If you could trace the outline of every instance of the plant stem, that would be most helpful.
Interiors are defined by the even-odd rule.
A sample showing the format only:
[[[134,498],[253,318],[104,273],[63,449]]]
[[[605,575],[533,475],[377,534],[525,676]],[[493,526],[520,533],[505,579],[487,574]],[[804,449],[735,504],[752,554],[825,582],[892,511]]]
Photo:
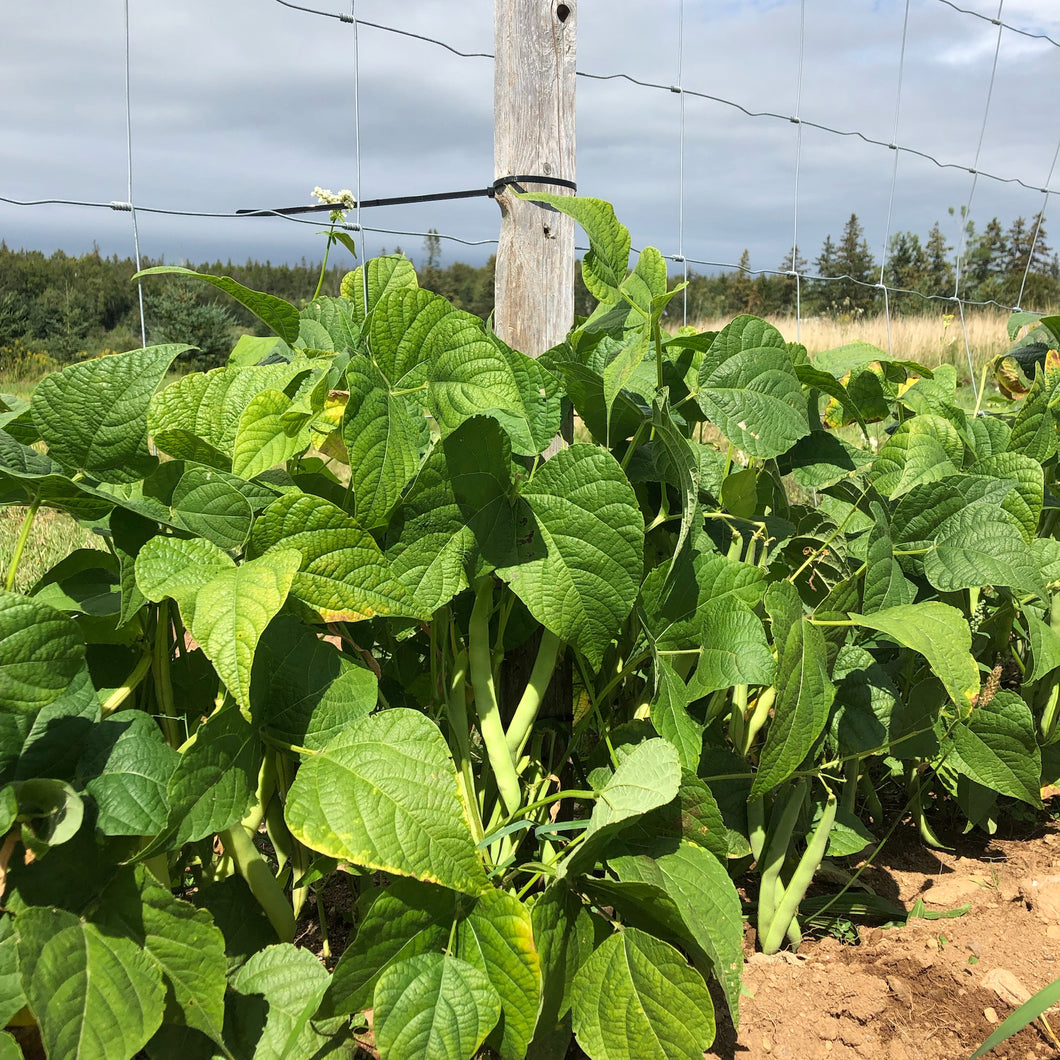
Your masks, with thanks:
[[[40,506],[40,496],[37,495],[27,509],[14,549],[5,580],[5,590],[9,592],[13,590],[19,563],[24,550],[37,512]]]
[[[454,749],[456,760],[458,786],[476,842],[481,842],[485,834],[475,784],[475,779],[470,756],[470,744],[467,720],[466,685],[467,657],[462,651],[454,662],[447,703],[447,716],[451,736],[456,745]]]
[[[553,674],[562,641],[553,632],[543,628],[537,655],[527,685],[514,713],[506,734],[507,747],[516,761],[520,756],[534,724]]]
[[[183,741],[175,718],[175,707],[170,672],[170,660],[171,650],[168,600],[164,600],[158,605],[153,653],[152,675],[153,675],[156,705],[159,711],[159,719],[167,742],[171,747],[178,748]]]
[[[500,796],[509,815],[515,815],[521,803],[521,791],[513,757],[506,740],[493,678],[489,625],[493,594],[493,579],[488,575],[477,581],[475,600],[470,619],[468,649],[471,677],[480,729]]]
[[[326,275],[330,250],[335,241],[334,236],[334,226],[333,224],[327,235],[326,247],[321,269],[316,288],[310,301],[315,301],[319,295]]]

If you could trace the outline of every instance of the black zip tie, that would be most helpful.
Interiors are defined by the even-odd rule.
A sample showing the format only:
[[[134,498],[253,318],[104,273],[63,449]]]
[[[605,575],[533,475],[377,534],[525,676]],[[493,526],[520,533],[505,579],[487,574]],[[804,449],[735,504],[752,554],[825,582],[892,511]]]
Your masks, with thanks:
[[[493,198],[508,185],[522,192],[521,184],[526,183],[542,184],[570,189],[577,193],[577,183],[565,179],[536,175],[514,175],[500,178],[487,188],[469,190],[363,200],[358,204],[355,200],[350,207],[340,203],[328,203],[272,209],[241,209],[234,211],[239,215],[279,215],[286,216],[300,214],[385,206],[406,205],[430,202],[481,197]]]

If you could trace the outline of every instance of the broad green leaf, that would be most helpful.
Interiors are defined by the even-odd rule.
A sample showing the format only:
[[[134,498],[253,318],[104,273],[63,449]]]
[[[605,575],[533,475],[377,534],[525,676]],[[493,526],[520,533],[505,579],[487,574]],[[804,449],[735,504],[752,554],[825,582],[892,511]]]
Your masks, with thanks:
[[[222,571],[209,581],[190,599],[179,601],[187,627],[242,708],[249,709],[250,682],[254,653],[261,634],[284,603],[302,558],[294,549],[279,549],[257,559]]]
[[[436,345],[429,368],[428,405],[438,424],[444,438],[466,420],[479,414],[495,418],[510,436],[513,450],[520,455],[533,456],[543,451],[559,431],[560,419],[559,387],[554,377],[533,359],[508,348],[495,337],[486,333],[480,320],[468,313],[459,312],[445,316],[436,327],[433,340]]]
[[[1019,695],[1002,689],[988,702],[974,707],[970,715],[954,728],[951,735],[953,749],[946,762],[989,790],[1021,800],[1035,807],[1041,807],[1041,755],[1036,741],[1034,720],[1029,707]]]
[[[666,740],[655,738],[636,745],[628,755],[622,759],[613,774],[596,794],[596,800],[585,834],[586,841],[597,833],[611,833],[622,823],[668,803],[677,795],[681,780],[681,766],[676,748]]]
[[[1038,591],[1044,595],[1046,591],[1038,566],[1015,518],[1003,509],[982,503],[970,506],[952,516],[937,530],[932,549],[923,556],[925,576],[933,586],[943,592],[986,585]]]
[[[938,480],[958,472],[963,459],[964,448],[956,428],[944,417],[928,414],[906,420],[882,446],[873,465],[870,478],[877,491],[893,499],[902,496],[918,484]]]
[[[1039,680],[1060,665],[1060,634],[1048,624],[1026,610],[1023,616],[1028,629],[1028,639],[1031,649],[1033,661],[1032,669],[1025,677],[1026,683],[1033,683]]]
[[[747,350],[725,361],[711,373],[702,375],[697,399],[704,412],[738,448],[752,456],[770,458],[785,452],[800,438],[810,433],[806,421],[805,400],[787,355],[767,347],[760,350]]]
[[[689,684],[690,699],[698,699],[720,689],[729,688],[738,684],[771,685],[776,673],[776,664],[761,621],[749,608],[737,601],[722,601],[709,604],[702,610],[702,647],[698,664]]]
[[[233,486],[222,473],[214,469],[193,464],[187,468],[174,489],[171,502],[175,519],[190,532],[202,537],[224,549],[238,549],[242,547],[249,533],[253,514],[251,504],[243,494]]]
[[[264,557],[273,549],[282,552],[295,549],[302,555],[291,585],[291,594],[315,611],[326,621],[356,621],[381,616],[403,616],[426,617],[402,583],[398,581],[374,538],[338,507],[321,498],[306,494],[291,493],[277,500],[258,517],[251,538],[251,553]]]
[[[604,384],[602,375],[591,368],[576,361],[559,361],[556,366],[566,386],[566,394],[581,419],[595,439],[602,442],[610,437],[613,442],[632,437],[645,417],[646,411],[639,406],[633,396],[624,391],[619,393],[611,406],[607,406],[604,395]]]
[[[287,343],[293,345],[298,338],[299,328],[299,313],[294,306],[280,298],[250,289],[227,276],[215,276],[197,272],[183,267],[163,265],[142,270],[135,278],[149,275],[172,274],[198,279],[223,291],[248,309]]]
[[[448,942],[457,910],[453,892],[408,879],[397,878],[375,898],[360,924],[356,938],[344,951],[337,964],[321,1006],[321,1014],[329,1016],[356,1012],[371,1006],[375,985],[381,972],[390,965],[414,955],[443,949]]]
[[[543,203],[572,218],[585,230],[590,242],[590,250],[585,254],[582,264],[582,276],[588,290],[599,302],[617,302],[620,296],[619,288],[627,273],[631,242],[630,232],[617,220],[612,204],[602,200],[586,197],[574,197],[534,192],[523,196],[531,201]]]
[[[778,622],[777,595],[772,591],[766,595],[766,606],[774,620],[774,634],[778,655],[775,703],[751,792],[751,798],[764,794],[793,774],[823,731],[835,692],[828,675],[827,649],[823,634],[801,614],[792,622],[787,614]]]
[[[343,277],[340,287],[342,298],[350,300],[354,321],[359,325],[363,323],[366,317],[388,291],[404,288],[417,288],[418,282],[414,267],[403,255],[388,255],[374,258]]]
[[[414,1056],[420,1060],[471,1060],[500,1016],[501,1000],[486,974],[464,961],[447,954],[428,953],[410,957],[387,967],[375,987],[373,1031],[382,1060],[405,1060]]]
[[[424,403],[428,363],[443,352],[449,333],[448,328],[439,328],[440,323],[449,316],[460,312],[447,299],[416,287],[401,287],[388,290],[382,295],[373,313],[370,326],[368,356],[391,391],[421,392],[420,405]]]
[[[660,652],[702,648],[704,618],[707,613],[740,603],[752,608],[758,604],[766,589],[766,572],[758,566],[730,559],[716,552],[697,554],[692,562],[680,558],[669,592],[664,590],[667,572],[664,566],[655,567],[645,578],[641,590],[641,598],[647,626]]]
[[[178,599],[193,595],[204,585],[222,571],[235,567],[235,561],[219,546],[202,539],[186,539],[159,535],[151,539],[141,547],[135,561],[135,573],[138,587],[147,599],[158,602],[167,597]]]
[[[939,481],[924,483],[915,486],[899,500],[890,521],[890,535],[903,551],[916,553],[930,548],[947,520],[972,506],[983,505],[993,508],[1002,508],[1014,486],[1014,482],[985,476],[949,475]],[[882,507],[876,509],[878,521],[885,518]]]
[[[384,525],[391,511],[417,470],[426,422],[423,412],[406,394],[397,393],[372,361],[364,356],[352,359],[346,372],[350,396],[343,418],[342,436],[348,450],[357,521],[366,529]]]
[[[877,524],[869,531],[862,601],[862,610],[867,613],[912,603],[916,594],[916,588],[904,575],[898,561],[894,556],[894,545],[883,506],[873,506]]]
[[[67,1060],[126,1060],[138,1052],[162,1022],[165,994],[159,969],[131,939],[106,934],[68,912],[44,907],[29,907],[18,914],[16,926],[22,989],[39,1027],[47,1056]]]
[[[850,618],[857,625],[885,633],[899,643],[923,655],[955,704],[965,709],[980,690],[979,668],[971,654],[971,634],[966,620],[957,609],[938,601],[926,601],[914,605],[896,606],[867,615],[850,614]]]
[[[605,439],[611,445],[611,434],[610,427],[612,407],[619,396],[641,364],[648,352],[651,336],[646,327],[626,332],[618,342],[602,372],[606,430]]]
[[[81,827],[84,817],[84,807],[80,796],[69,784],[57,779],[35,777],[15,782],[14,790],[19,816],[23,818],[21,829],[21,839],[26,848],[40,858],[49,850],[73,839]]]
[[[13,779],[44,777],[73,781],[80,753],[88,734],[101,718],[100,703],[87,665],[83,665],[67,689],[56,699],[32,715],[0,711],[0,718],[5,720],[4,754]]]
[[[40,381],[30,403],[35,421],[52,457],[68,468],[107,482],[126,483],[140,480],[157,462],[147,447],[147,412],[150,399],[175,357],[190,346],[170,344],[99,358],[75,364]]]
[[[652,411],[653,447],[654,461],[662,480],[676,483],[682,493],[681,518],[673,553],[668,570],[668,579],[673,577],[678,557],[684,546],[696,517],[696,507],[700,486],[700,461],[689,442],[673,423],[669,405],[669,392],[665,389],[653,402]]]
[[[95,800],[98,812],[96,828],[105,835],[154,835],[165,826],[168,814],[167,786],[181,756],[167,745],[156,722],[145,714],[135,711],[125,711],[106,719],[93,728],[78,766],[79,775],[87,793]]]
[[[889,746],[897,734],[892,718],[900,694],[888,672],[863,647],[847,643],[839,649],[833,670],[833,679],[836,684],[836,707],[829,725],[843,755],[854,755]]]
[[[329,980],[327,970],[310,951],[287,944],[277,944],[255,953],[232,978],[232,988],[244,997],[257,1001],[262,996],[267,1006],[267,1017],[253,1051],[254,1060],[293,1060],[297,1057],[313,1057],[342,1044],[337,1024],[317,1025],[313,1018]],[[250,1008],[254,1015],[254,1031],[260,1028],[259,1005]],[[329,1029],[335,1034],[335,1041],[330,1041]]]
[[[1057,418],[1053,408],[1060,388],[1060,372],[1045,369],[1039,365],[1029,393],[1023,400],[1012,427],[1008,450],[1025,456],[1042,464],[1046,463],[1057,450]]]
[[[793,477],[796,483],[804,489],[812,490],[824,488],[853,475],[872,461],[871,455],[829,432],[815,430],[798,441],[788,454],[793,468]]]
[[[330,348],[339,351],[355,351],[360,344],[361,334],[353,309],[348,299],[323,296],[318,296],[315,300],[301,310],[300,321],[313,320],[319,323],[327,333],[330,339]]]
[[[1037,461],[1018,453],[1005,452],[979,459],[968,472],[972,475],[982,475],[1013,481],[1014,487],[1005,497],[1002,506],[1019,524],[1026,542],[1030,544],[1035,538],[1042,509],[1044,484],[1042,467]]]
[[[260,336],[245,334],[240,336],[228,357],[226,363],[232,366],[258,365],[271,357],[277,357],[281,360],[290,361],[294,355],[292,348],[285,342],[274,335]]]
[[[216,713],[197,729],[194,742],[182,752],[179,763],[168,780],[166,795],[169,811],[166,826],[147,847],[138,852],[139,859],[149,858],[159,851],[170,850],[225,830],[242,819],[254,799],[262,753],[260,737],[235,706],[228,706]]]
[[[682,768],[693,770],[697,769],[702,750],[704,726],[690,716],[687,709],[690,699],[689,690],[671,664],[664,658],[658,658],[656,665],[658,687],[650,706],[650,719],[657,733],[676,748]]]
[[[532,912],[533,935],[538,950],[542,975],[542,1002],[532,1048],[533,1056],[543,1058],[565,1054],[571,1035],[569,1015],[575,974],[594,949],[594,920],[579,896],[575,895],[564,881],[551,883],[534,904]]]
[[[124,935],[136,944],[161,972],[166,988],[166,1018],[169,1023],[185,1024],[203,1033],[217,1044],[223,1046],[224,1000],[226,981],[225,939],[208,913],[176,898],[145,869],[141,867],[117,878],[105,892],[95,917],[97,923],[114,935]]]
[[[511,499],[511,452],[506,436],[495,421],[480,417],[467,421],[432,450],[391,525],[393,536],[386,551],[395,576],[409,588],[426,614],[434,612],[467,586],[469,581],[515,558],[515,523]]]
[[[743,920],[740,898],[725,866],[709,851],[688,841],[681,841],[676,846],[668,839],[631,843],[629,855],[609,858],[609,866],[619,880],[651,884],[664,892],[676,909],[684,929],[680,934],[691,939],[710,959],[714,973],[722,985],[734,1022],[738,1027],[743,957]]]
[[[485,974],[499,995],[504,1019],[503,1033],[498,1050],[503,1057],[522,1059],[525,1055],[537,1021],[541,995],[541,965],[534,938],[530,909],[511,893],[494,888],[483,892],[467,916],[458,925],[457,939],[459,956]]]
[[[226,470],[230,468],[233,449],[244,410],[256,395],[268,390],[284,390],[299,376],[311,370],[309,361],[292,364],[284,362],[266,365],[230,366],[185,376],[155,394],[148,411],[148,427],[158,447],[176,459],[185,459]]]
[[[545,462],[521,491],[532,518],[525,532],[520,531],[519,552],[521,563],[498,570],[538,621],[583,653],[593,666],[599,666],[606,647],[632,609],[640,583],[643,545],[643,522],[634,493],[617,461],[605,451],[588,445],[574,445]]]
[[[22,992],[17,955],[17,938],[14,926],[14,917],[4,916],[0,921],[0,1026],[7,1026],[12,1018],[25,1005],[26,1000]],[[15,1055],[21,1060],[21,1052]]]
[[[429,719],[415,711],[396,708],[351,723],[318,754],[304,761],[286,800],[286,820],[294,835],[310,848],[364,867],[433,882],[469,894],[478,894],[486,885],[485,874],[459,798],[455,770],[443,736]]]
[[[308,627],[288,616],[280,615],[270,623],[258,644],[251,683],[251,713],[254,721],[267,729],[270,734],[293,745],[319,750],[348,723],[370,713],[378,702],[378,683],[371,671],[353,664],[337,649]]]
[[[684,1060],[701,1055],[714,1040],[715,1028],[713,1004],[702,978],[672,946],[636,928],[624,928],[603,943],[582,966],[575,978],[572,1009],[575,1034],[581,1047],[595,1060]]]
[[[232,469],[234,474],[249,479],[304,452],[311,445],[308,421],[303,417],[291,417],[287,415],[292,409],[292,400],[280,390],[266,389],[252,397],[242,412],[233,444]]]
[[[0,591],[0,710],[7,712],[31,713],[58,699],[67,689],[84,666],[85,644],[75,622],[64,614],[47,605],[14,593]]]
[[[44,454],[16,439],[5,431],[0,430],[0,499],[6,504],[28,504],[36,503],[65,510],[77,517],[89,520],[101,518],[115,503],[85,484],[73,482],[61,465]]]

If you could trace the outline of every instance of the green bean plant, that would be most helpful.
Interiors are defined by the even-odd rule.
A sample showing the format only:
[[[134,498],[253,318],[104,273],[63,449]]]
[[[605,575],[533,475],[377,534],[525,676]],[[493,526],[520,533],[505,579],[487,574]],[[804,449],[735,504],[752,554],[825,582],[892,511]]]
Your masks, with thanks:
[[[715,1038],[711,983],[738,1027],[745,917],[766,953],[800,941],[807,892],[823,861],[859,852],[881,833],[880,778],[900,781],[924,827],[940,794],[987,828],[1005,797],[1034,805],[1055,744],[1060,641],[1053,617],[1060,550],[1051,537],[1060,369],[1025,341],[997,372],[1026,395],[966,411],[950,369],[929,370],[859,343],[811,359],[764,321],[743,315],[715,334],[663,325],[675,289],[657,249],[642,250],[630,271],[630,234],[599,199],[532,197],[577,219],[590,239],[582,273],[598,307],[537,360],[509,348],[477,319],[422,288],[404,257],[371,259],[302,309],[229,279],[163,266],[144,273],[195,275],[251,308],[272,334],[242,337],[224,367],[159,386],[187,347],[163,345],[80,363],[42,381],[28,404],[6,396],[0,416],[0,502],[26,509],[0,598],[0,968],[1,1056],[38,1040],[48,1058],[378,1056],[383,1058],[564,1057],[574,1041],[593,1060],[699,1057]],[[23,595],[10,592],[33,519],[42,506],[61,509],[100,535],[107,550],[76,550]],[[580,440],[544,458],[571,408]],[[1053,320],[1018,322],[1051,337]]]

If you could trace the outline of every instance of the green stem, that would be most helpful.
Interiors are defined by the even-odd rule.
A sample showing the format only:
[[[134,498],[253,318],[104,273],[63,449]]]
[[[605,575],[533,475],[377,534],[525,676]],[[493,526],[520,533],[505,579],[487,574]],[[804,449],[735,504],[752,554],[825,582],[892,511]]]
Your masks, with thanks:
[[[627,468],[629,463],[635,451],[639,446],[643,435],[650,425],[649,421],[644,419],[638,427],[631,441],[624,454],[620,466],[624,472]]]
[[[543,629],[536,658],[525,690],[516,708],[506,734],[507,745],[513,757],[518,761],[535,721],[554,672],[562,640],[547,629]]]
[[[5,580],[5,589],[10,593],[13,589],[19,563],[24,550],[37,512],[41,502],[39,494],[34,499],[27,509],[14,549]]]
[[[292,907],[268,865],[256,847],[250,835],[240,822],[220,834],[220,839],[225,849],[231,856],[237,870],[246,882],[282,942],[293,942],[296,932],[296,922]]]
[[[834,822],[838,804],[834,793],[829,793],[822,816],[791,879],[786,886],[783,897],[778,904],[762,944],[762,952],[767,955],[778,952],[783,940],[788,934],[799,907],[823,859]]]
[[[319,295],[326,275],[330,250],[335,241],[334,236],[334,226],[332,226],[328,233],[325,252],[322,264],[321,270],[316,288],[310,301],[314,301]]]
[[[169,611],[168,600],[163,600],[158,606],[156,621],[152,671],[155,693],[155,699],[163,732],[167,742],[171,747],[178,748],[183,741],[175,716],[176,712],[170,673],[170,662],[171,652]]]
[[[521,802],[521,791],[513,757],[506,740],[493,678],[489,625],[493,594],[493,581],[491,576],[486,576],[477,581],[475,600],[469,624],[469,649],[470,674],[474,691],[480,731],[493,771],[499,794],[509,815],[516,814]]]
[[[844,772],[845,774],[842,792],[842,807],[844,811],[853,814],[855,810],[856,797],[860,779],[860,760],[854,757],[846,763]]]

